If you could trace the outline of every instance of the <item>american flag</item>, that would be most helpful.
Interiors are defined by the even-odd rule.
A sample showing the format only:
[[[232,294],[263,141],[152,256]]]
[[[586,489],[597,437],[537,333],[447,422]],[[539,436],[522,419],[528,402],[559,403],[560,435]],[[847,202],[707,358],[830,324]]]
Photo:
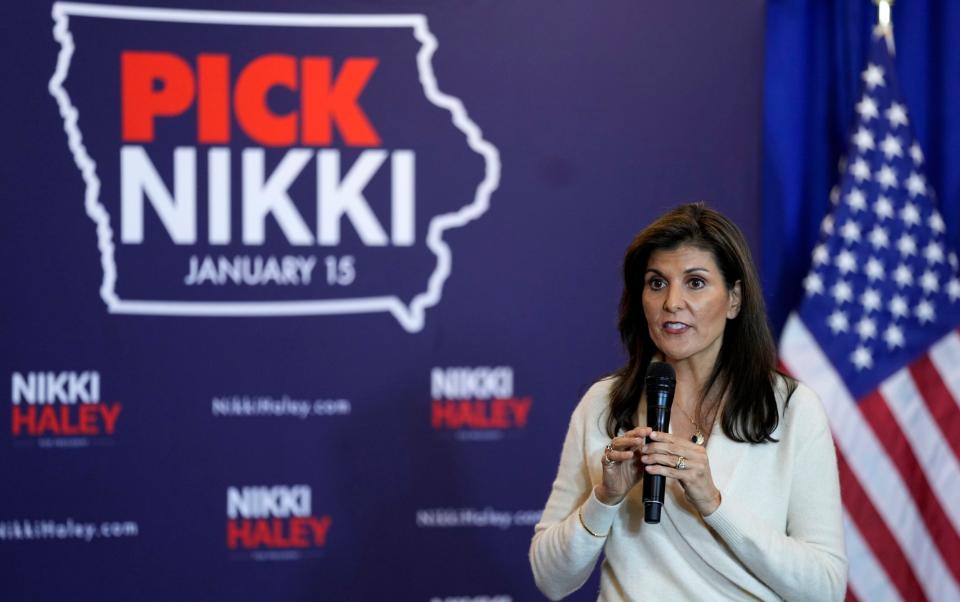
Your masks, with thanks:
[[[780,344],[781,361],[786,369],[818,392],[828,413],[838,451],[847,551],[850,564],[848,599],[868,601],[897,600],[960,601],[960,334],[960,283],[957,256],[948,249],[944,223],[924,174],[924,156],[914,137],[908,111],[897,80],[888,36],[876,35],[872,41],[853,128],[838,186],[831,193],[833,208],[823,222],[821,237],[813,252],[812,267],[804,281],[805,299],[788,320]]]

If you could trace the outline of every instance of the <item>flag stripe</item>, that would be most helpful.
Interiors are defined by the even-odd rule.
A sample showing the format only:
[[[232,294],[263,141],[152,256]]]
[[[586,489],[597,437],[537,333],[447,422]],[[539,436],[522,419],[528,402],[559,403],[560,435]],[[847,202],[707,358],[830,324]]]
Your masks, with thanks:
[[[940,419],[929,411],[929,396],[940,395],[953,407],[953,402],[945,388],[939,375],[927,356],[923,356],[908,370],[901,370],[881,385],[881,392],[889,408],[916,456],[916,461],[926,474],[930,486],[940,500],[939,507],[945,510],[951,524],[947,526],[956,540],[960,543],[960,506],[957,502],[960,498],[960,465],[943,432],[937,425]],[[954,574],[960,579],[958,571],[954,569]],[[960,417],[960,409],[954,412]]]
[[[942,431],[942,437],[938,440],[948,442],[953,451],[948,453],[955,458],[960,455],[960,410],[956,401],[948,389],[937,368],[929,357],[924,356],[911,366],[910,370],[922,399],[926,402],[934,429],[930,432]],[[956,366],[949,372],[957,372],[960,366]]]
[[[887,527],[857,479],[842,453],[838,451],[838,464],[842,497],[849,516],[873,552],[873,556],[878,560],[904,600],[919,601],[927,599],[918,579],[899,544]],[[862,583],[872,578],[871,573],[852,575],[853,571],[862,567],[858,562],[850,561],[851,583]]]
[[[906,578],[900,586],[896,586],[891,580],[891,576],[880,563],[863,537],[849,511],[845,509],[844,516],[845,539],[849,564],[849,576],[847,601],[860,599],[869,602],[899,602],[903,599],[900,594],[907,588],[917,596],[922,598],[922,591],[913,573],[908,571]],[[893,542],[892,538],[887,531],[888,541]],[[906,563],[899,563],[899,567],[906,567]],[[900,552],[899,547],[895,549]]]
[[[930,534],[949,570],[957,577],[960,573],[960,540],[949,519],[946,515],[908,441],[899,427],[883,396],[878,392],[873,392],[862,399],[860,405],[862,414],[879,439],[884,445],[889,456],[899,471],[907,490],[911,495]]]
[[[960,333],[954,331],[932,346],[929,352],[932,362],[936,367],[951,395],[956,403],[960,404]]]
[[[930,537],[926,527],[896,468],[864,418],[839,375],[795,312],[789,318],[781,339],[782,358],[790,370],[819,394],[829,418],[839,449],[847,459],[851,470],[856,476],[871,504],[883,510],[887,526],[931,600],[960,599],[960,590]],[[849,506],[854,517],[858,510]],[[878,550],[877,555],[882,558],[883,554]]]

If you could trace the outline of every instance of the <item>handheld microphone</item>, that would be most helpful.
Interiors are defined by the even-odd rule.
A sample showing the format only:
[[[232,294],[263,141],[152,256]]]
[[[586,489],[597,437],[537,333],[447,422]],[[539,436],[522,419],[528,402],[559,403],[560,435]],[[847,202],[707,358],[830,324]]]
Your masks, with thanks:
[[[675,391],[676,383],[675,371],[672,366],[664,362],[651,362],[647,370],[645,381],[647,410],[647,425],[656,431],[667,432],[670,424],[670,413]],[[658,524],[665,495],[666,476],[644,473],[643,482],[644,521],[649,524]],[[652,442],[647,436],[647,444]]]

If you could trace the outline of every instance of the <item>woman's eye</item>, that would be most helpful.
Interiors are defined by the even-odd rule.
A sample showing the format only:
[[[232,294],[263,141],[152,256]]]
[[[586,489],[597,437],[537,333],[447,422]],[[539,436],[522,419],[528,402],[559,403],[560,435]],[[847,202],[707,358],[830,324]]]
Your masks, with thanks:
[[[692,278],[689,282],[691,287],[695,289],[703,288],[705,285],[705,281],[700,278]]]
[[[650,288],[654,290],[659,290],[665,287],[665,283],[662,279],[658,278],[651,278],[649,282]]]

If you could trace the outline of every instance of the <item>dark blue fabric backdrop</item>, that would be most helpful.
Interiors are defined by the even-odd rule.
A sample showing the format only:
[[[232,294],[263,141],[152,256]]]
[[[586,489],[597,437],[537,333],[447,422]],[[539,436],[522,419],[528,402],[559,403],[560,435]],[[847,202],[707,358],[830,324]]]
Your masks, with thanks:
[[[771,0],[767,5],[767,19],[763,151],[763,213],[761,271],[771,319],[777,332],[802,295],[801,282],[809,267],[810,253],[818,236],[820,222],[829,207],[829,191],[836,182],[838,160],[844,151],[865,57],[868,38],[877,19],[877,7],[868,0]],[[960,239],[960,69],[960,3],[950,0],[901,0],[893,6],[896,61],[910,116],[927,160],[928,177],[940,198],[940,205],[954,249]]]

